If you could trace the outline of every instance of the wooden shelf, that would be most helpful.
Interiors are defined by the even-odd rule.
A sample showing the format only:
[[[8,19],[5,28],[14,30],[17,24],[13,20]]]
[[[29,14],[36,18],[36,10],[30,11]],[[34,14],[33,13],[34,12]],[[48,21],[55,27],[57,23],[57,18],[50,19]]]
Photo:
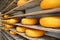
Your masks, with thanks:
[[[13,39],[18,40],[23,40],[25,38],[20,37],[22,36],[16,35],[12,35],[7,31],[3,31],[5,32],[13,38]]]
[[[37,15],[46,14],[50,14],[48,13],[52,14],[52,13],[56,14],[56,12],[60,12],[60,8],[54,8],[56,9],[44,10],[35,12],[23,14],[18,15],[6,18],[2,18],[2,19],[6,19],[10,18],[19,17],[30,16]]]
[[[2,10],[2,13],[5,11],[8,10],[8,12],[6,12],[7,13],[1,14],[2,16],[7,14],[12,14],[12,13],[17,12],[18,9],[20,12],[21,10],[25,10],[26,9],[32,8],[37,6],[39,6],[41,0],[29,0],[29,1],[19,7],[17,7],[17,6],[15,7],[9,11],[10,8],[9,7],[14,4],[13,3],[17,0],[12,1],[4,10]],[[15,16],[12,16],[7,18],[1,18],[2,19],[14,18],[14,17],[24,17],[24,16],[36,16],[36,15],[41,15],[41,14],[51,14],[53,13],[56,14],[56,12],[60,12],[60,8],[49,9],[49,10],[41,10],[41,11],[37,11],[37,12],[31,12],[32,13],[20,14],[20,15],[15,15]],[[37,29],[37,30],[44,30],[44,31],[48,31],[48,32],[60,33],[60,29],[56,29],[56,28],[46,28],[39,25],[23,25],[23,24],[17,23],[13,25],[23,26],[23,27],[32,28],[32,29]],[[13,30],[15,32],[20,35],[30,40],[42,40],[48,38],[46,36],[41,38],[31,38],[31,37],[28,37],[25,35],[25,33],[19,33],[14,28],[13,29],[9,29],[9,30]],[[9,34],[8,32],[7,32],[10,36],[18,40],[17,36],[13,36]],[[11,38],[8,37],[8,36],[6,36],[9,40],[12,40]],[[8,35],[3,32],[5,35]],[[52,40],[51,38],[50,40]],[[9,9],[8,8],[9,8]]]
[[[8,3],[8,0],[0,0],[0,12],[5,8]]]
[[[29,28],[41,30],[48,31],[49,32],[60,33],[60,29],[51,28],[47,28],[37,25],[25,25],[17,23],[18,24],[14,24],[16,25],[23,26]]]
[[[56,28],[46,28],[39,25],[24,25],[20,23],[17,23],[12,25],[16,25],[21,26],[34,29],[47,31],[49,32],[60,33],[60,29]],[[3,24],[7,24],[9,23],[5,23]]]
[[[60,39],[60,33],[48,32],[47,32],[44,34],[52,37],[54,37]]]
[[[12,38],[2,31],[1,31],[3,35],[4,37],[5,35],[6,40],[15,40]]]
[[[9,11],[3,14],[3,15],[8,14],[10,14],[14,12],[14,10],[23,10],[29,8],[34,7],[38,5],[39,5],[41,0],[29,0],[29,1],[19,7],[16,7]],[[28,6],[27,7],[27,5],[28,5]]]
[[[50,36],[57,38],[59,38],[60,40],[60,37],[56,36],[59,35],[60,31],[59,29],[58,29],[46,28],[40,26],[34,25],[24,25],[17,23],[19,24],[14,24],[17,25],[25,27],[34,29],[47,31],[45,34],[46,35]],[[9,30],[14,30],[17,31],[15,29],[11,29]],[[17,34],[19,34],[18,32]],[[51,35],[51,34],[52,34],[53,35]]]
[[[52,38],[47,36],[46,36],[39,38],[34,38],[28,37],[23,33],[19,33],[14,29],[9,29],[11,30],[24,37],[30,40],[44,40],[48,39],[51,40],[55,38],[50,39]]]
[[[5,9],[1,11],[2,13],[7,10],[8,10],[9,7],[13,5],[13,3],[17,0],[13,0]]]

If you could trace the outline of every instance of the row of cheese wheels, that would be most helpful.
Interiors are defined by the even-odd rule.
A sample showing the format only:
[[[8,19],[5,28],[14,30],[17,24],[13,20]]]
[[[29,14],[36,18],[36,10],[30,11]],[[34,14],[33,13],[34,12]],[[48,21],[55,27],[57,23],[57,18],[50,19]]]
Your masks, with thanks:
[[[20,23],[21,22],[23,24],[30,25],[34,25],[40,23],[41,26],[45,27],[56,28],[60,28],[60,16],[50,16],[46,17],[39,18],[41,19],[39,20],[35,18],[22,18],[22,20],[20,21],[16,19],[14,19],[2,20],[2,22],[6,22],[10,24],[14,24],[18,22]]]
[[[44,36],[45,32],[41,30],[31,29],[23,27],[18,26],[17,28],[16,26],[16,31],[19,33],[25,33],[27,35],[25,36],[32,37],[36,37],[34,38],[39,37],[40,37]],[[11,30],[9,33],[12,35],[16,35],[17,33]],[[9,30],[6,28],[4,29],[3,27],[3,30]]]
[[[60,8],[60,0],[42,0],[40,4],[40,8],[43,9],[49,9],[56,8]],[[28,1],[30,0],[18,0],[17,5],[17,6],[21,6],[22,5]],[[34,1],[35,0],[33,0],[33,1]],[[38,1],[39,0],[37,0],[37,1]]]

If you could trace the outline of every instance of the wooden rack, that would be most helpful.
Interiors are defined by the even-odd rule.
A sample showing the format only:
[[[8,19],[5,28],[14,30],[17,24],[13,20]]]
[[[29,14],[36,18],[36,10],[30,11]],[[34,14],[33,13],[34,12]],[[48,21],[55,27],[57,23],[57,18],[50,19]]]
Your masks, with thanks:
[[[39,5],[41,0],[29,0],[29,1],[19,7],[16,7],[7,12],[3,14],[2,15],[2,16],[7,14],[11,14],[17,11],[17,10],[21,10],[19,11],[24,10],[30,8],[31,8],[35,7]],[[54,13],[55,15],[56,12],[60,12],[60,8],[53,8],[55,9],[44,10],[33,12],[25,14],[19,14],[21,15],[12,16],[7,18],[3,18],[1,19],[6,19],[10,18],[19,17],[30,16],[34,16],[43,14],[47,14]],[[17,23],[12,25],[16,25],[23,26],[25,27],[35,29],[47,31],[49,32],[60,33],[60,29],[47,28],[42,27],[38,25],[24,25]],[[18,34],[28,39],[33,40],[37,40],[41,38],[31,38],[24,35],[26,34],[22,33],[19,33],[15,31],[17,30],[13,29],[8,29],[11,30],[12,30]],[[17,0],[14,1],[7,6],[2,12],[3,12],[12,5],[13,5],[13,3]],[[32,4],[32,5],[31,6],[31,4]],[[27,5],[28,5],[28,6],[27,7]]]
[[[8,9],[9,7],[13,5],[16,0],[13,0],[3,11],[2,9],[2,13]]]
[[[1,30],[3,38],[5,35],[6,40],[15,40],[13,39],[8,35],[2,31]]]
[[[33,29],[42,30],[50,32],[59,33],[60,33],[60,29],[56,28],[46,28],[42,26],[38,25],[24,25],[20,23],[16,23],[12,25],[14,25],[21,26]],[[10,24],[8,23],[2,23],[5,24]]]
[[[20,40],[23,39],[21,40],[26,39],[18,35],[12,35],[7,31],[1,30],[6,33],[10,36],[15,40]]]

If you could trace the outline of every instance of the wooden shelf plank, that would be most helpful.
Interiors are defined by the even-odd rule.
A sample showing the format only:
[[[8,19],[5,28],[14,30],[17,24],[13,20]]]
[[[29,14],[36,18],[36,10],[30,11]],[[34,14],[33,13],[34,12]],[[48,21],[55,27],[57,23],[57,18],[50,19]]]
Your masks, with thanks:
[[[48,28],[43,27],[38,25],[25,25],[17,23],[18,24],[14,24],[16,25],[23,26],[28,28],[39,29],[37,30],[42,30],[50,32],[60,33],[60,29]]]
[[[29,28],[33,28],[34,29],[41,30],[47,31],[45,34],[46,35],[58,38],[60,39],[58,36],[60,32],[58,34],[58,30],[56,28],[55,30],[51,28],[45,28],[41,29],[41,27],[39,27],[39,29],[37,29],[38,27],[38,25],[36,29],[36,27],[35,25],[34,27],[31,25],[27,25],[27,26],[20,24],[14,24],[17,25]],[[57,32],[54,31],[57,30]],[[46,30],[48,29],[48,31]]]
[[[60,8],[54,8],[56,9],[44,10],[35,12],[23,14],[18,15],[6,18],[2,18],[2,19],[6,19],[10,18],[19,17],[29,16],[36,15],[47,14],[52,13],[56,14],[56,12],[60,12]]]
[[[5,33],[2,31],[1,31],[3,35],[4,35],[7,40],[15,40],[13,39]]]
[[[6,11],[12,4],[13,6],[13,3],[17,0],[13,0],[3,11],[2,9],[2,12]]]
[[[16,35],[12,35],[7,31],[5,31],[5,32],[16,40],[21,40],[25,39],[21,37],[22,36]]]
[[[41,0],[29,0],[29,1],[19,7],[16,7],[9,11],[3,14],[6,15],[4,14],[9,14],[13,13],[14,10],[22,10],[33,7],[39,5]],[[27,5],[28,5],[28,6],[27,7]]]
[[[60,33],[60,29],[56,28],[46,28],[39,25],[24,25],[20,23],[17,23],[12,25],[16,25],[21,26],[34,29],[47,31],[49,32]],[[5,23],[3,24],[7,24],[9,23]]]
[[[55,33],[51,32],[47,32],[44,34],[52,37],[54,37],[60,39],[60,33]]]

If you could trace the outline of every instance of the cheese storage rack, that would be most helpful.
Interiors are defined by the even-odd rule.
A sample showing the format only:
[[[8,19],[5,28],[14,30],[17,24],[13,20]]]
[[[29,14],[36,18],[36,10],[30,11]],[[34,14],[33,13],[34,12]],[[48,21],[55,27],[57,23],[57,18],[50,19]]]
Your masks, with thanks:
[[[1,11],[1,14],[0,14],[2,17],[3,15],[9,14],[13,16],[7,18],[0,18],[1,20],[4,20],[4,19],[10,19],[10,18],[14,18],[17,17],[17,18],[19,17],[22,18],[22,17],[26,17],[26,16],[37,16],[37,15],[42,15],[42,14],[51,14],[54,13],[55,16],[57,14],[58,16],[60,16],[59,12],[60,12],[60,8],[49,9],[49,10],[39,10],[39,11],[34,11],[33,13],[31,10],[30,12],[26,12],[27,9],[31,9],[32,8],[38,7],[41,1],[41,0],[30,0],[24,4],[19,7],[16,4],[18,0],[8,0],[8,2],[10,1],[11,2],[5,5],[4,9],[1,9],[2,11]],[[53,28],[45,28],[38,25],[24,25],[20,23],[17,23],[12,25],[19,25],[19,26],[23,26],[28,28],[32,28],[32,29],[44,30],[44,31],[48,31],[46,33],[47,36],[51,36],[51,35],[48,34],[49,32],[54,32],[54,33],[59,34],[60,33],[60,29],[53,29]],[[26,36],[24,33],[19,33],[13,28],[8,30],[12,30],[15,32],[19,35],[27,39],[26,40],[30,39],[29,40],[39,40],[45,38],[46,36],[42,38],[31,38]],[[3,34],[4,34],[3,32],[4,32],[12,37],[11,38],[9,38],[9,40],[14,40],[15,39],[15,40],[20,40],[19,36],[15,35],[15,36],[10,35],[8,31],[1,30]],[[22,14],[17,14],[17,12],[22,12]],[[55,37],[55,38],[60,38],[60,37],[52,36],[52,37]],[[8,23],[4,23],[4,24],[8,24]],[[16,16],[15,14],[17,14]],[[48,33],[47,33],[48,32]],[[51,38],[51,37],[50,38]],[[57,40],[58,40],[58,39]]]

